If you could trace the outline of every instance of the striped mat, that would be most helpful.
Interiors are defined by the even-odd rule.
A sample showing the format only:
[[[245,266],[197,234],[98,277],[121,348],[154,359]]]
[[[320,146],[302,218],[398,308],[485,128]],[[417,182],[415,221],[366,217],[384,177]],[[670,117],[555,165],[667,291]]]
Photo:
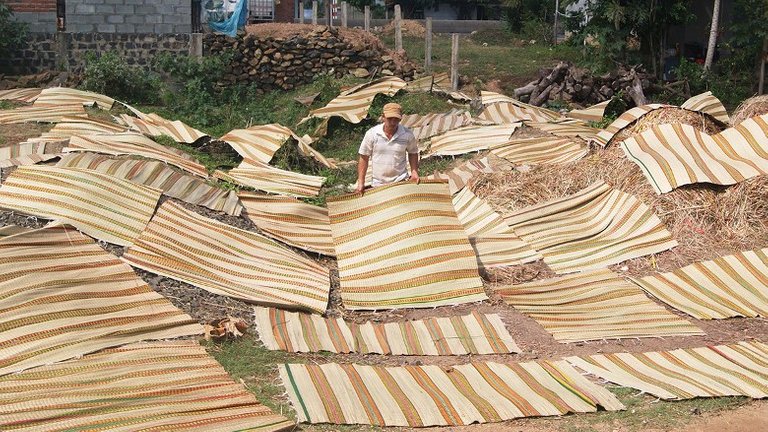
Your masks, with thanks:
[[[167,120],[156,114],[155,113],[145,114],[140,118],[133,117],[125,114],[121,115],[120,119],[130,128],[150,137],[165,135],[172,137],[177,142],[190,144],[208,135],[178,120],[174,121]]]
[[[227,181],[266,192],[297,197],[313,197],[318,195],[326,177],[308,175],[280,169],[264,163],[252,160],[244,159],[239,166],[226,172],[218,170],[214,172],[214,177]]]
[[[703,335],[701,330],[686,320],[675,315],[645,296],[642,290],[608,269],[603,269],[495,289],[507,303],[537,321],[559,342],[564,343],[614,338]]]
[[[671,107],[671,105],[657,104],[649,104],[633,108],[623,113],[604,129],[600,131],[597,135],[595,142],[602,146],[608,145],[613,137],[622,130],[630,125],[646,114],[657,109]]]
[[[33,141],[38,141],[45,142],[69,140],[72,136],[77,135],[85,136],[88,135],[94,135],[123,133],[128,130],[124,127],[112,122],[84,117],[63,117],[52,129],[44,133],[39,137],[30,139]]]
[[[234,129],[218,139],[227,142],[234,150],[244,158],[258,161],[264,163],[268,163],[272,158],[274,154],[294,133],[288,128],[278,124],[267,124],[254,126],[247,129]]]
[[[557,121],[547,121],[543,122],[527,121],[525,125],[532,127],[559,137],[578,137],[588,141],[593,141],[598,139],[597,135],[602,130],[591,127],[581,120],[573,119],[562,119]]]
[[[85,106],[91,106],[96,105],[100,108],[106,110],[110,110],[115,101],[114,99],[105,95],[83,90],[61,87],[44,88],[34,103],[35,107],[48,106],[60,106],[78,104]]]
[[[738,316],[745,317],[768,317],[768,248],[760,250],[740,252],[735,254],[689,265],[672,272],[660,273],[641,278],[629,279],[663,302],[698,319],[721,319]]]
[[[24,233],[32,230],[32,228],[25,227],[13,225],[9,225],[0,227],[0,238],[7,237],[13,235]]]
[[[368,424],[380,426],[407,426],[414,427],[468,425],[474,423],[498,422],[521,417],[562,415],[571,412],[595,412],[598,405],[612,411],[624,409],[620,401],[608,391],[585,379],[565,361],[502,364],[489,362],[480,362],[454,366],[445,370],[437,366],[411,366],[393,367],[367,366],[356,364],[280,364],[280,375],[300,422],[342,424]]]
[[[466,186],[472,178],[484,174],[490,174],[495,172],[495,171],[487,156],[479,159],[474,159],[467,162],[446,172],[437,172],[423,178],[430,180],[438,180],[447,181],[451,194],[454,194]]]
[[[241,191],[238,196],[247,211],[246,216],[267,236],[289,245],[315,253],[331,256],[335,256],[335,250],[332,239],[328,209],[305,203],[295,198],[282,196],[267,195]]]
[[[471,124],[471,115],[465,110],[454,109],[444,113],[435,113],[424,115],[413,114],[411,115],[404,115],[400,124],[410,129],[413,133],[417,140],[424,140],[467,125]]]
[[[40,162],[52,159],[60,155],[54,154],[46,154],[45,151],[46,144],[35,142],[25,142],[5,147],[0,147],[0,168],[7,168],[15,166],[33,165]]]
[[[490,149],[492,153],[515,164],[555,164],[571,162],[581,159],[587,155],[589,149],[586,145],[578,143],[570,138],[560,138],[552,136],[546,137],[537,137],[531,138],[513,139],[504,143],[494,145]]]
[[[405,90],[409,92],[413,92],[428,93],[432,91],[433,85],[435,79],[435,75],[427,75],[422,77],[415,79],[406,83]]]
[[[202,334],[202,327],[163,297],[155,292],[134,273],[130,267],[102,249],[91,239],[66,225],[23,232],[19,234],[0,238],[0,376],[76,357],[105,348],[150,339],[160,339]]]
[[[17,168],[6,180],[0,188],[0,207],[7,209],[68,223],[87,234],[100,240],[123,246],[132,244],[146,226],[152,216],[161,194],[160,190],[144,186],[91,170],[84,169],[41,166],[27,166]]]
[[[431,91],[437,94],[442,94],[452,99],[463,103],[467,103],[473,100],[473,98],[462,92],[452,90],[451,80],[447,72],[441,72],[443,73],[438,73],[433,76],[433,83]]]
[[[234,191],[228,191],[211,185],[194,176],[185,174],[171,168],[162,162],[142,159],[117,159],[108,156],[91,153],[65,154],[56,166],[67,168],[77,168],[93,170],[119,178],[162,190],[164,194],[180,200],[237,216],[241,213],[243,207]]]
[[[625,260],[663,251],[675,247],[677,243],[653,211],[634,196],[612,188],[601,180],[573,195],[522,209],[507,216],[505,220],[519,236],[542,254],[549,267],[559,274],[605,267]]]
[[[498,105],[501,113],[510,113],[519,119],[511,121],[514,122],[523,120],[542,121],[546,121],[558,119],[563,116],[559,113],[548,109],[525,103],[501,94],[487,91],[481,91],[481,103],[484,107],[488,108],[493,105]],[[482,118],[483,114],[482,112],[479,118]],[[502,122],[510,122],[503,119]]]
[[[0,110],[0,124],[13,124],[31,122],[38,122],[55,123],[61,121],[66,117],[71,116],[87,116],[83,105],[75,104],[76,105],[56,106],[51,107],[47,106],[26,106],[8,110]]]
[[[581,369],[624,387],[631,387],[667,400],[691,399],[697,397],[743,396],[754,398],[768,398],[768,346],[758,342],[740,342],[732,345],[723,345],[658,352],[634,353],[623,353],[566,358],[568,362]]]
[[[295,426],[292,421],[274,413],[264,406],[243,386],[234,382],[220,365],[197,342],[183,341],[138,343],[102,351],[79,359],[0,377],[0,430],[45,432],[98,430],[123,431],[229,431],[240,430],[263,431],[291,431]]]
[[[301,123],[313,117],[318,118],[329,118],[334,116],[338,116],[351,123],[357,124],[361,122],[367,115],[372,102],[377,94],[383,94],[387,96],[393,96],[406,85],[405,81],[397,77],[385,77],[352,88],[343,92],[324,107],[311,111],[309,116],[301,121]]]
[[[19,89],[0,90],[0,100],[11,100],[20,102],[31,103],[35,101],[43,89],[39,88],[17,88]]]
[[[707,91],[707,92],[694,96],[689,99],[682,104],[681,107],[688,110],[700,112],[707,114],[719,121],[725,124],[729,124],[730,120],[727,112],[721,101],[717,97],[713,95],[711,91]]]
[[[278,309],[255,307],[254,311],[256,325],[260,339],[268,349],[292,352],[320,352],[402,355],[451,355],[520,353],[519,349],[497,314],[482,314],[475,312],[465,316],[433,317],[421,320],[380,323],[369,321],[362,324],[350,323],[340,318],[324,318],[318,315],[283,311]]]
[[[423,157],[438,156],[446,156],[459,155],[488,149],[494,145],[509,141],[515,130],[523,124],[521,123],[514,123],[510,124],[485,126],[468,126],[453,130],[432,138],[431,143],[427,152]]]
[[[474,252],[456,216],[447,185],[443,182],[422,180],[420,184],[405,182],[375,188],[362,196],[355,194],[329,198],[327,202],[338,263],[342,300],[346,309],[390,309],[462,304],[487,299],[479,275]]]
[[[321,313],[326,310],[330,286],[328,270],[308,259],[254,232],[242,230],[191,212],[170,201],[166,201],[160,207],[152,220],[133,247],[128,248],[122,258],[131,265],[152,272],[191,284],[216,294],[229,296],[259,304],[303,309]]]
[[[140,156],[165,162],[188,172],[204,178],[208,177],[207,169],[190,155],[180,150],[164,146],[142,135],[128,132],[130,133],[80,136],[73,136],[70,140],[69,147],[64,148],[65,152],[87,151],[115,155],[123,155]]]
[[[681,124],[668,124],[658,125],[627,139],[620,144],[628,158],[637,164],[658,194],[669,192],[680,186],[695,183],[711,183],[723,185],[731,185],[756,176],[768,173],[768,114],[750,118],[736,126],[711,136],[689,125]]]
[[[573,110],[565,114],[568,117],[573,118],[589,122],[598,122],[602,121],[604,114],[606,108],[611,101],[610,99],[586,108],[578,110]]]
[[[299,151],[302,155],[313,158],[317,162],[326,167],[332,169],[337,169],[338,167],[334,160],[328,159],[318,151],[311,146],[313,142],[312,138],[308,134],[300,137],[294,132],[292,132],[292,137],[296,140]]]

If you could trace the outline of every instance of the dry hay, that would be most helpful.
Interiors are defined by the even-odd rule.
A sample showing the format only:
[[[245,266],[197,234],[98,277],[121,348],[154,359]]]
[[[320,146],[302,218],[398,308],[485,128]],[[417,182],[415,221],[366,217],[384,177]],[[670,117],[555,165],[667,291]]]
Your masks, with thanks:
[[[735,110],[731,118],[731,125],[735,126],[747,119],[755,116],[768,113],[768,95],[760,95],[743,101]]]
[[[401,27],[402,35],[405,36],[424,38],[426,35],[426,30],[424,26],[419,21],[411,20],[401,20]],[[380,32],[385,35],[394,34],[395,28],[394,20],[389,22],[389,23],[382,27]]]
[[[478,196],[487,200],[492,206],[503,214],[535,204],[573,194],[598,180],[602,180],[623,191],[633,194],[653,209],[680,245],[673,249],[654,256],[637,258],[613,267],[617,271],[640,276],[646,275],[656,270],[670,271],[697,261],[706,260],[740,251],[764,247],[768,242],[768,176],[759,176],[729,187],[701,184],[684,186],[664,195],[657,195],[638,167],[626,158],[620,148],[613,146],[605,150],[597,150],[584,159],[567,164],[534,166],[528,169],[488,175],[473,185],[473,189]],[[510,278],[518,280],[528,278],[532,275],[509,274]],[[496,273],[494,279],[505,279],[505,275]]]
[[[651,111],[616,134],[610,142],[617,143],[660,124],[687,124],[692,126],[711,135],[719,132],[723,129],[710,116],[699,112],[695,112],[676,107],[665,107]]]

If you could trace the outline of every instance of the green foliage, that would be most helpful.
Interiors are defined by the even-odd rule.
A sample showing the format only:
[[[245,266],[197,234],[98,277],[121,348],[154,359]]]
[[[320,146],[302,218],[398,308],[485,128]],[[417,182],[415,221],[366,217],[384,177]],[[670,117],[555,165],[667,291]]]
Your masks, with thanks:
[[[14,18],[13,13],[7,5],[3,3],[0,3],[0,55],[5,56],[15,47],[19,45],[25,40],[28,29],[26,24],[18,22]]]
[[[158,101],[161,91],[161,83],[155,75],[143,69],[130,67],[122,57],[111,51],[99,56],[90,51],[86,56],[86,65],[84,73],[84,78],[81,88],[110,96],[122,101],[136,103],[153,103]]]
[[[675,70],[675,74],[678,80],[683,80],[687,81],[691,94],[695,95],[709,90],[722,101],[725,106],[732,109],[739,105],[739,103],[750,96],[752,91],[752,81],[750,73],[745,73],[737,68],[737,62],[729,63],[730,59],[726,59],[715,70],[705,71],[702,65],[682,59],[679,66]],[[679,100],[671,99],[672,103],[683,103],[683,97]]]
[[[721,42],[721,48],[730,52],[730,56],[719,60],[716,64],[716,69],[722,75],[728,75],[732,77],[739,75],[747,75],[746,79],[756,75],[751,74],[758,71],[763,41],[768,35],[768,1],[762,0],[735,0],[733,16],[739,18],[734,20],[730,28],[730,39]],[[753,79],[751,88],[752,92],[757,89],[758,79]]]

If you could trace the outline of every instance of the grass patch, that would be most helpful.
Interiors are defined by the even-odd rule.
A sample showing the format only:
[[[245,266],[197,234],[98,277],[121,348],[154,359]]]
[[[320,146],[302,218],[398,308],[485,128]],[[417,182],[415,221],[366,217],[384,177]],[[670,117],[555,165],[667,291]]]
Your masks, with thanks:
[[[10,109],[15,108],[14,104],[10,101],[6,100],[0,100],[0,110],[6,110]]]

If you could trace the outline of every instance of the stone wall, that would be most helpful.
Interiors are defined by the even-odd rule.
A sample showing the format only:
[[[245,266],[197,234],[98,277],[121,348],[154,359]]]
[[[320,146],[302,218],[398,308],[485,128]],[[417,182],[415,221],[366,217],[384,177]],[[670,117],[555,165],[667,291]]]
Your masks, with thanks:
[[[68,2],[66,9],[65,23],[67,32],[80,33],[100,32],[105,33],[154,33],[163,34],[186,33],[191,32],[191,0],[80,0],[76,2]]]

